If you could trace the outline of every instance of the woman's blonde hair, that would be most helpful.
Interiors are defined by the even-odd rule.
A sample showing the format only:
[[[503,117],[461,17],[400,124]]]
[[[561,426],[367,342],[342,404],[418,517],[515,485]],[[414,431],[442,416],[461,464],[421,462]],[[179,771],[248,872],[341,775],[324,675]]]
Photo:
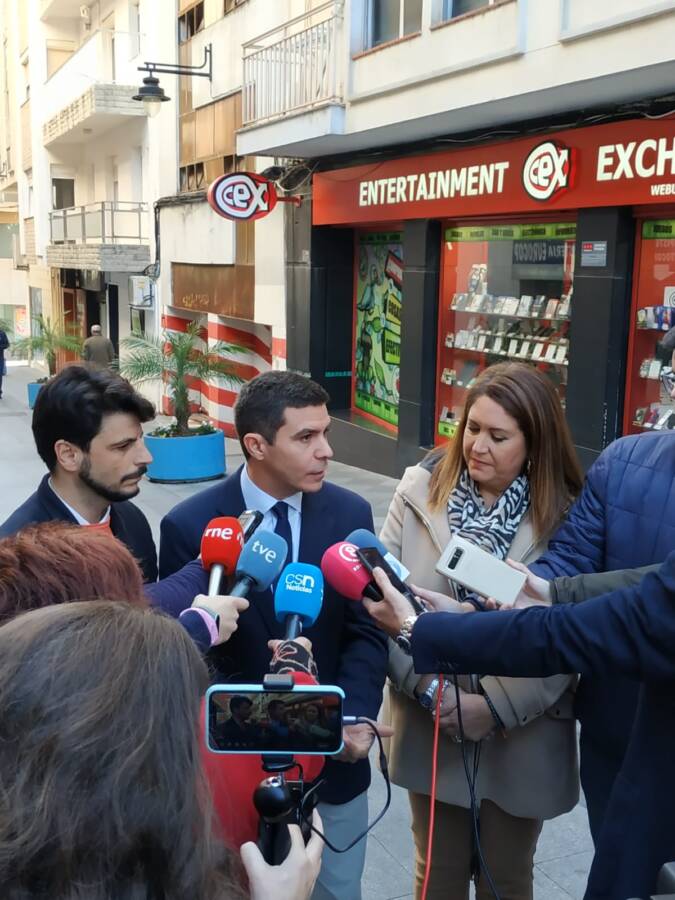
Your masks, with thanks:
[[[522,363],[500,363],[486,369],[467,393],[465,408],[456,433],[434,469],[429,486],[429,504],[432,509],[443,508],[466,466],[463,454],[463,439],[472,405],[481,397],[486,396],[496,403],[517,422],[526,442],[531,499],[531,515],[536,538],[541,539],[551,534],[568,506],[581,490],[583,475],[575,453],[570,433],[558,396],[549,379],[533,367]]]

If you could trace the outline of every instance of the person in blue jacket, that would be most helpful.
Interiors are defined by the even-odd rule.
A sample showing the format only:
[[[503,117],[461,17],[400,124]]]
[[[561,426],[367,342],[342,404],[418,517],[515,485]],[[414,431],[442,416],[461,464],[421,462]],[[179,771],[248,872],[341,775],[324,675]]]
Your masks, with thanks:
[[[635,686],[639,701],[624,758],[611,790],[604,820],[596,841],[596,850],[585,895],[586,900],[622,900],[647,897],[654,891],[660,866],[675,859],[675,617],[675,552],[671,552],[658,570],[648,573],[637,586],[629,587],[579,603],[464,615],[441,612],[416,615],[406,598],[396,591],[380,569],[375,578],[385,597],[383,602],[364,601],[370,613],[392,637],[408,634],[415,670],[421,674],[459,674],[477,670],[505,676],[537,677],[576,672],[585,677],[607,681],[623,676]]]
[[[582,492],[565,521],[550,540],[547,551],[531,568],[534,574],[549,580],[557,577],[643,567],[662,563],[675,544],[675,432],[662,432],[623,437],[607,447],[589,471]],[[611,679],[582,676],[576,695],[575,711],[580,724],[580,773],[593,840],[597,842],[614,782],[626,753],[637,708],[639,685],[618,673]],[[672,356],[671,366],[664,367],[663,385],[674,399],[675,333],[674,327],[663,338],[660,347],[661,354]]]

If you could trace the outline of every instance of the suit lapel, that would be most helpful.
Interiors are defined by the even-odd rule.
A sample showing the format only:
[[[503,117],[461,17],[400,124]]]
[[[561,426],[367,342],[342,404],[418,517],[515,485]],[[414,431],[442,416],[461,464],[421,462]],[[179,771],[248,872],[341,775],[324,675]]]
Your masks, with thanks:
[[[317,493],[303,493],[300,542],[299,551],[299,561],[319,566],[324,552],[327,547],[326,536],[333,533],[335,517],[334,512],[324,498],[325,491],[321,490]]]

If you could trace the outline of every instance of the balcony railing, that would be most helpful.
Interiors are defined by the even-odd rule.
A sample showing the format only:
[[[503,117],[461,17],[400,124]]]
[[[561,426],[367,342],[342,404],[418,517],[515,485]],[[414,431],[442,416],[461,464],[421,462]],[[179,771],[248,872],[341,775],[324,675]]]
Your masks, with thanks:
[[[244,78],[242,119],[244,125],[258,124],[329,102],[342,103],[342,86],[338,71],[339,43],[342,38],[343,0],[330,1],[243,45],[243,66]]]
[[[53,211],[50,215],[50,238],[52,244],[110,244],[115,245],[146,244],[148,240],[146,228],[147,216],[147,203],[116,201],[104,201],[96,203]]]

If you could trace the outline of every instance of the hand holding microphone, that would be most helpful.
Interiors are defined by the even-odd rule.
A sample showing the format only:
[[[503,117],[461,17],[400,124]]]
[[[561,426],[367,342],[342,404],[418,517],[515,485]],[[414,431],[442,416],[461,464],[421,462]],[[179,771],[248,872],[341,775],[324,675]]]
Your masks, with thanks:
[[[249,608],[249,602],[246,598],[224,595],[210,597],[206,595],[200,594],[194,600],[191,608],[202,610],[213,618],[217,631],[217,638],[212,640],[212,646],[216,646],[226,642],[237,629],[239,616],[243,612]]]

